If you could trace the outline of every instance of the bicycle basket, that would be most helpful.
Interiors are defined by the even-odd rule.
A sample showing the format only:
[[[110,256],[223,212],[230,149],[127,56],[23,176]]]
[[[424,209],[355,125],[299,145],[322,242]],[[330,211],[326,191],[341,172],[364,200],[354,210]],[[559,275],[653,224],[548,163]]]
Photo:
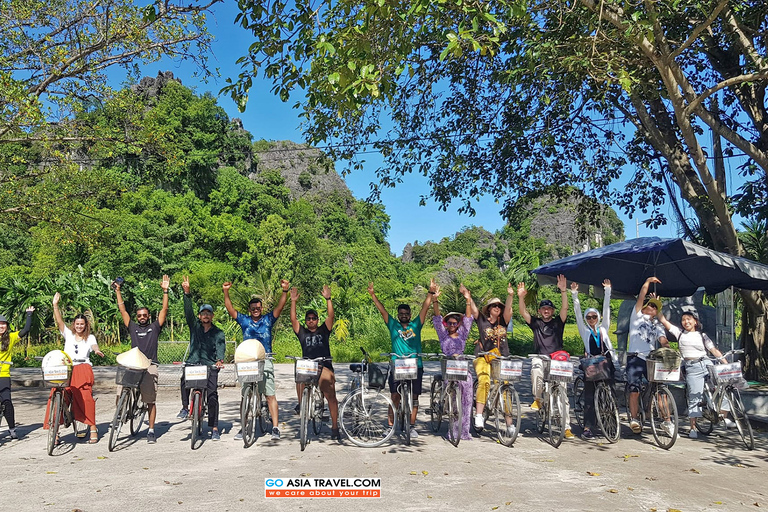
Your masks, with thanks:
[[[708,370],[713,383],[721,385],[727,385],[729,384],[734,385],[739,383],[742,379],[741,361],[728,364],[721,364],[708,366]]]
[[[388,373],[389,369],[388,365],[370,363],[368,366],[368,387],[376,389],[383,389],[386,385],[388,378]]]
[[[69,387],[72,370],[72,366],[68,365],[56,365],[54,366],[42,367],[43,379],[47,387]]]
[[[185,389],[203,389],[207,387],[209,367],[204,365],[198,365],[194,366],[186,366],[184,369]]]
[[[323,369],[323,366],[319,362],[308,359],[296,359],[294,370],[295,382],[300,383],[317,382],[319,379]]]
[[[647,373],[649,382],[675,382],[680,381],[681,373],[680,366],[675,367],[677,368],[667,366],[663,360],[647,359]]]
[[[604,356],[600,355],[600,356],[585,358],[580,361],[580,365],[587,381],[592,381],[607,380],[611,378],[612,363]]]
[[[443,380],[448,381],[466,381],[468,372],[468,361],[463,360],[441,359],[441,369]]]
[[[237,379],[240,384],[255,382],[260,382],[264,380],[264,372],[265,360],[259,360],[257,361],[236,363],[235,367]]]
[[[491,377],[493,380],[508,381],[519,381],[522,377],[522,368],[523,364],[521,360],[510,360],[494,359],[491,363]]]
[[[136,370],[128,368],[127,367],[118,365],[116,371],[116,384],[126,387],[138,387],[144,374],[144,370]]]
[[[570,382],[573,378],[573,364],[569,361],[555,361],[548,359],[542,359],[542,367],[544,375],[544,380],[555,382],[561,382],[565,383]]]
[[[394,372],[393,376],[395,381],[400,381],[416,379],[418,376],[418,367],[416,358],[396,358],[394,361]]]

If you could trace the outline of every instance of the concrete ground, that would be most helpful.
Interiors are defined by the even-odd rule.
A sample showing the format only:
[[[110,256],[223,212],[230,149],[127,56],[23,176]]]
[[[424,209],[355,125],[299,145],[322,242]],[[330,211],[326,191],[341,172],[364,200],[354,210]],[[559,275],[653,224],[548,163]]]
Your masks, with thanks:
[[[715,430],[713,435],[692,440],[683,435],[669,452],[655,447],[651,433],[634,437],[625,426],[618,444],[572,439],[555,449],[535,433],[527,380],[517,385],[524,402],[523,434],[510,449],[485,435],[454,447],[438,435],[429,430],[426,413],[419,413],[419,438],[407,447],[397,436],[380,448],[363,449],[346,442],[331,442],[328,426],[302,452],[297,438],[298,417],[292,413],[296,400],[291,365],[278,365],[278,393],[282,439],[276,442],[262,436],[248,449],[233,438],[237,428],[239,389],[220,389],[222,441],[205,440],[198,450],[189,449],[190,422],[174,419],[180,408],[178,393],[174,388],[161,388],[158,400],[157,445],[147,445],[144,429],[138,437],[123,441],[114,453],[107,450],[108,425],[114,411],[114,387],[106,377],[96,382],[97,418],[101,439],[95,446],[77,440],[70,430],[63,432],[62,443],[51,457],[45,451],[47,431],[41,429],[48,389],[40,387],[14,388],[13,396],[21,440],[11,441],[4,426],[0,430],[0,486],[5,510],[39,511],[192,510],[295,510],[331,507],[335,510],[422,510],[427,509],[584,511],[589,510],[651,511],[756,510],[768,507],[768,491],[765,486],[768,469],[768,434],[762,429],[756,432],[756,449],[749,453],[742,448],[735,431]],[[265,478],[294,478],[303,477],[380,477],[383,497],[370,499],[265,498]],[[344,365],[336,366],[340,391],[348,375]],[[428,399],[423,395],[420,403],[424,409]]]

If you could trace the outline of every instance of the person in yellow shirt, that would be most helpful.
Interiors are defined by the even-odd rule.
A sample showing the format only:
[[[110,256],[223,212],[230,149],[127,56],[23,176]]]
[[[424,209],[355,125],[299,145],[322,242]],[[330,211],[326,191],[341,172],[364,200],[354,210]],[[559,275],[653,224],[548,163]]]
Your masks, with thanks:
[[[9,332],[9,323],[5,316],[0,315],[0,402],[4,407],[4,415],[8,424],[11,439],[18,439],[18,435],[16,431],[15,424],[14,408],[12,403],[11,394],[11,383],[10,368],[12,360],[12,353],[14,346],[18,340],[26,336],[30,332],[32,313],[35,308],[31,305],[26,311],[26,319],[24,328],[20,331],[14,332]]]

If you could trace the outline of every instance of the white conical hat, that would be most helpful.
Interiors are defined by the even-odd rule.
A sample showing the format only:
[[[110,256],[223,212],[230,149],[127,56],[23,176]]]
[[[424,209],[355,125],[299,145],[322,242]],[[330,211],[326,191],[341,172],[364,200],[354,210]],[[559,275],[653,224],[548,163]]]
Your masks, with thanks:
[[[145,370],[151,365],[151,361],[140,351],[138,347],[135,347],[128,351],[120,354],[116,357],[116,360],[119,365],[136,370]]]
[[[260,341],[256,339],[247,339],[238,345],[235,352],[235,363],[246,362],[250,362],[265,359],[266,355],[264,347]]]
[[[64,352],[61,350],[52,350],[46,354],[43,358],[42,363],[42,367],[46,368],[50,366],[71,366],[72,362],[71,358]]]

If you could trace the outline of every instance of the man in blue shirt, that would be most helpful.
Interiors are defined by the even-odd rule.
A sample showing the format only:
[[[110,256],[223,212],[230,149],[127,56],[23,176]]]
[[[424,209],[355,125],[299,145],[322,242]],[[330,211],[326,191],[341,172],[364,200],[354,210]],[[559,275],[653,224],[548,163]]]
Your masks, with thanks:
[[[373,283],[369,283],[368,292],[386,324],[390,334],[392,346],[392,352],[398,355],[405,355],[422,352],[421,330],[437,289],[436,283],[432,280],[430,284],[429,291],[418,316],[412,320],[410,306],[406,304],[400,304],[397,308],[397,320],[391,317],[375,294]],[[414,427],[418,411],[418,397],[421,393],[423,376],[423,365],[420,356],[417,361],[418,369],[417,379],[410,380],[413,398],[413,406],[410,417],[411,438],[417,438],[418,434]],[[400,404],[400,395],[397,390],[393,372],[389,374],[389,384],[392,400],[396,407]],[[394,413],[389,411],[389,423],[391,428],[394,422]]]
[[[222,285],[226,309],[232,318],[236,320],[242,329],[243,339],[255,339],[259,340],[268,354],[272,353],[272,330],[286,303],[290,286],[290,282],[284,279],[281,282],[282,294],[275,309],[265,315],[262,314],[262,299],[254,298],[249,301],[248,308],[249,315],[241,314],[234,308],[229,295],[229,290],[232,286],[232,282],[226,282]],[[261,393],[265,395],[273,424],[272,435],[273,440],[280,440],[280,431],[278,425],[278,405],[275,395],[274,367],[272,360],[266,359],[264,370],[264,380],[259,384]],[[236,440],[242,439],[242,430],[235,436]]]

